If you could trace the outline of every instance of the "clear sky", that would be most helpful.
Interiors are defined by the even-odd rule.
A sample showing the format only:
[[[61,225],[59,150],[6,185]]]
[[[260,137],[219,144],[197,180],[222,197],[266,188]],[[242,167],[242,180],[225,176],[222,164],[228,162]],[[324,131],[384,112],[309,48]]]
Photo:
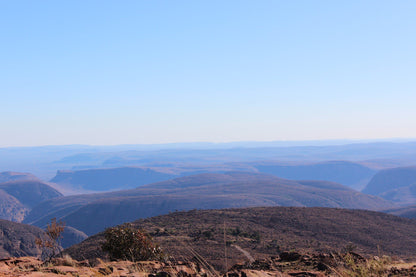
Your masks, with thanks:
[[[351,0],[345,1],[294,0],[252,1],[211,0],[167,1],[106,1],[102,0],[40,1],[0,0],[0,104],[0,147],[60,144],[127,144],[208,141],[218,142],[237,141],[308,140],[312,139],[416,137],[416,1]]]

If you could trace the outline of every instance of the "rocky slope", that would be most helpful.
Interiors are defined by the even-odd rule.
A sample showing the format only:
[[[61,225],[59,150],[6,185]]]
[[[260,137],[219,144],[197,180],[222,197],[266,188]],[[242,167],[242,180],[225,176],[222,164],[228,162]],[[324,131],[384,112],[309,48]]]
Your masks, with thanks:
[[[39,228],[37,227],[5,220],[0,220],[0,258],[6,258],[11,256],[15,257],[26,256],[36,256],[40,254],[40,251],[36,245],[35,240],[43,235],[44,232]]]
[[[84,262],[73,261],[69,256],[54,259],[50,262],[43,262],[37,259],[29,257],[15,258],[9,258],[0,261],[0,276],[40,276],[44,277],[61,276],[88,276],[169,277],[197,277],[216,276],[245,277],[265,277],[276,276],[280,277],[301,276],[307,277],[342,276],[414,276],[416,272],[416,262],[405,263],[386,257],[378,257],[366,258],[354,252],[344,253],[300,253],[294,251],[282,253],[265,259],[251,261],[228,266],[226,270],[219,271],[214,269],[208,264],[201,260],[187,261],[179,259],[168,259],[164,261],[140,261],[136,262],[126,261],[100,261],[94,265]]]

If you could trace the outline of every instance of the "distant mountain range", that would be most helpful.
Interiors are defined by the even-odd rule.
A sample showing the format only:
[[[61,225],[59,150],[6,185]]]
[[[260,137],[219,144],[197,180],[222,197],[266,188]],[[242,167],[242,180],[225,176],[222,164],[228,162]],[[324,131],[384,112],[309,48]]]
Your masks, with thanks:
[[[21,172],[30,172],[44,180],[50,180],[55,175],[57,170],[72,170],[123,167],[127,166],[150,167],[168,163],[178,163],[192,165],[212,165],[217,164],[265,161],[289,161],[314,163],[331,160],[343,160],[357,162],[378,169],[390,167],[408,166],[416,164],[416,141],[397,140],[390,142],[380,141],[316,141],[294,142],[253,142],[231,143],[194,143],[155,145],[130,145],[108,146],[71,145],[61,146],[21,147],[0,148],[0,171],[11,170]]]
[[[135,188],[143,185],[167,180],[175,178],[203,173],[222,173],[232,171],[240,171],[264,173],[291,180],[322,180],[336,182],[360,191],[377,171],[357,163],[342,161],[326,161],[328,162],[310,163],[257,162],[247,163],[231,163],[219,165],[193,165],[169,163],[161,164],[154,164],[152,168],[138,167],[129,167],[74,170],[60,170],[55,177],[49,181],[55,183],[67,188],[83,191],[99,192],[100,191],[110,191]]]
[[[196,256],[212,265],[218,269],[223,269],[226,249],[228,262],[232,264],[248,260],[246,253],[256,259],[267,257],[285,251],[325,251],[336,252],[345,249],[353,250],[361,254],[386,255],[403,257],[413,257],[416,246],[416,221],[382,213],[369,211],[325,208],[274,207],[210,210],[194,210],[187,212],[178,212],[136,221],[132,225],[150,234],[154,239],[168,254],[186,260],[192,260]],[[103,233],[92,236],[83,242],[68,249],[63,252],[78,260],[101,258],[106,257],[101,248]]]
[[[268,162],[254,163],[253,165],[259,172],[271,174],[283,178],[294,180],[323,180],[335,182],[359,190],[364,188],[377,171],[357,163],[342,161],[328,161],[326,162],[299,164],[285,164]]]
[[[29,213],[23,222],[39,226],[45,226],[50,219],[54,217],[61,219],[69,225],[90,235],[97,233],[107,227],[141,218],[163,214],[177,210],[226,208],[233,207],[272,206],[304,206],[311,207],[315,206],[349,208],[370,209],[374,210],[392,207],[391,203],[380,198],[363,194],[336,183],[324,181],[295,181],[280,178],[266,174],[243,172],[230,172],[221,174],[207,173],[182,177],[167,181],[142,186],[136,189],[103,193],[68,196],[42,202]]]
[[[147,168],[131,167],[124,167],[122,168],[100,169],[94,169],[74,171],[58,171],[57,175],[51,180],[51,182],[91,191],[104,191],[119,190],[133,188],[146,184],[167,180],[177,177],[179,175],[165,173]]]

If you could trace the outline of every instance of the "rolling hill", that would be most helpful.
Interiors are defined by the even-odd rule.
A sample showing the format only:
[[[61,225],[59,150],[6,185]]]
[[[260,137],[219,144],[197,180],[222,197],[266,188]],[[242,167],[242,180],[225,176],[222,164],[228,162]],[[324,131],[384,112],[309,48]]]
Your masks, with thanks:
[[[377,173],[363,190],[363,192],[369,194],[379,196],[385,199],[393,201],[401,205],[407,205],[416,204],[416,167],[401,167],[395,168],[382,170]]]
[[[227,261],[231,264],[248,260],[247,254],[256,259],[278,254],[284,251],[339,251],[345,248],[349,248],[361,254],[382,255],[392,255],[404,258],[413,257],[416,244],[416,221],[378,212],[359,210],[352,210],[328,208],[271,207],[212,210],[194,210],[186,212],[177,212],[155,217],[140,220],[133,222],[134,226],[149,233],[154,239],[167,253],[181,260],[193,260],[197,254],[218,269],[222,269],[224,265],[224,239],[227,246]],[[86,258],[92,259],[106,255],[99,249],[104,237],[102,233],[91,237],[80,244],[71,247],[64,252],[81,261]]]
[[[377,171],[369,168],[360,164],[346,161],[327,161],[329,162],[324,162],[308,164],[286,164],[266,162],[252,164],[259,172],[271,174],[282,178],[294,180],[325,180],[339,183],[357,190],[361,190],[367,184]]]
[[[17,199],[24,205],[29,208],[32,208],[38,204],[46,200],[62,196],[62,194],[58,191],[46,183],[38,180],[18,180],[16,181],[11,181],[0,184],[0,190],[2,190],[13,196]]]
[[[23,179],[5,182],[0,184],[0,218],[14,221],[21,222],[31,209],[43,201],[62,196],[62,194],[47,184],[36,179]]]
[[[339,184],[325,181],[295,181],[283,179],[267,174],[240,172],[230,172],[222,174],[214,174],[210,173],[187,176],[167,181],[142,186],[137,189],[105,193],[81,195],[62,197],[45,201],[34,208],[23,222],[42,227],[53,217],[61,219],[69,225],[90,235],[97,233],[107,227],[138,219],[162,214],[177,210],[208,209],[239,207],[268,206],[300,206],[311,207],[315,206],[344,208],[377,209],[384,209],[392,207],[391,203],[376,197],[363,194]]]

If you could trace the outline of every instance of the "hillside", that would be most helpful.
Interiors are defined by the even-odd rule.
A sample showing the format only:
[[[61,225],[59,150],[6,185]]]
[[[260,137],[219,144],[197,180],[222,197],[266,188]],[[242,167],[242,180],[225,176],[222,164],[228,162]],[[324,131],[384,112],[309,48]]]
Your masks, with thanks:
[[[351,248],[360,253],[377,255],[382,254],[398,256],[405,258],[413,257],[416,244],[416,221],[382,213],[369,211],[326,208],[274,207],[259,208],[230,209],[220,210],[194,210],[187,212],[177,212],[166,215],[135,221],[133,225],[148,232],[161,247],[172,256],[185,260],[192,260],[196,252],[216,268],[222,268],[224,264],[224,229],[226,234],[227,248],[227,258],[230,264],[248,260],[244,250],[255,259],[262,258],[295,249],[299,251],[338,251],[346,247]],[[102,233],[91,237],[80,244],[71,247],[64,252],[77,259],[104,257],[99,247],[103,239]]]
[[[66,171],[60,170],[57,174],[51,181],[52,182],[65,185],[69,185],[74,188],[95,191],[106,191],[126,189],[134,188],[142,185],[167,180],[178,176],[177,175],[160,172],[148,168],[130,167],[123,167],[121,168],[99,169],[93,169],[73,171]]]
[[[376,172],[376,171],[360,164],[346,161],[331,161],[327,162],[324,162],[308,164],[293,165],[273,163],[254,163],[253,165],[259,172],[271,174],[283,178],[294,180],[323,180],[336,182],[355,189],[360,190],[367,184]]]
[[[36,256],[40,254],[35,242],[36,238],[41,237],[43,233],[43,231],[37,227],[19,223],[9,221],[0,219],[0,259],[6,258],[12,256],[16,257],[25,256]]]
[[[368,184],[363,190],[363,192],[369,194],[379,196],[385,199],[393,201],[402,205],[408,205],[416,203],[416,167],[401,167],[395,168],[382,170],[375,174]]]
[[[21,222],[24,218],[29,212],[29,209],[14,197],[11,195],[2,190],[0,190],[0,219],[3,219],[17,222]]]
[[[3,219],[21,222],[29,212],[31,208],[44,201],[50,199],[62,196],[62,194],[47,184],[36,179],[22,179],[18,180],[5,182],[0,184],[0,218]]]
[[[24,205],[29,208],[32,208],[38,204],[46,200],[62,196],[62,194],[58,191],[46,183],[38,180],[20,180],[16,181],[11,181],[0,184],[0,189],[15,197],[17,199]]]
[[[379,209],[384,209],[392,207],[391,203],[376,197],[363,194],[336,183],[321,181],[295,181],[278,178],[272,175],[242,172],[231,172],[222,174],[201,174],[183,177],[172,180],[142,186],[136,189],[107,193],[82,195],[63,197],[46,201],[35,207],[23,222],[43,227],[51,218],[56,217],[61,219],[69,225],[90,235],[97,233],[107,227],[125,222],[166,213],[177,210],[230,208],[235,207],[270,206],[302,206],[311,207],[315,206],[344,208]]]

